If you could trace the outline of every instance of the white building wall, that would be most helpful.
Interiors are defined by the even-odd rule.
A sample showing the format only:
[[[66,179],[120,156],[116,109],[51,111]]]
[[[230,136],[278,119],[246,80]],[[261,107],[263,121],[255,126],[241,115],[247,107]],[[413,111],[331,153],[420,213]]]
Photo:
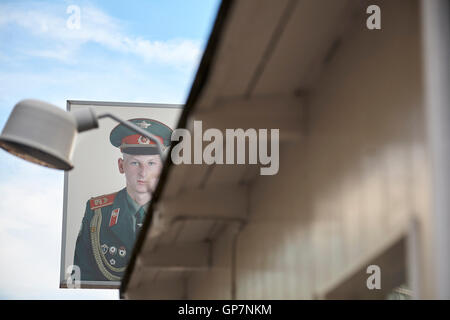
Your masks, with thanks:
[[[300,142],[281,145],[280,151],[280,170],[277,176],[260,176],[251,188],[249,222],[242,230],[237,238],[235,257],[235,299],[305,299],[318,298],[350,272],[370,259],[392,238],[407,229],[410,217],[416,215],[421,222],[422,239],[430,238],[428,170],[428,160],[426,155],[420,47],[419,7],[415,1],[386,1],[382,3],[382,30],[371,31],[366,29],[364,20],[347,34],[336,54],[326,67],[319,81],[310,93],[308,107],[309,116],[305,136]],[[187,298],[207,298],[227,299],[232,297],[232,236],[224,236],[219,240],[214,251],[211,271],[192,275],[188,280]],[[427,270],[426,254],[422,254],[422,270]],[[423,240],[424,253],[430,244]],[[430,289],[423,285],[424,292]]]

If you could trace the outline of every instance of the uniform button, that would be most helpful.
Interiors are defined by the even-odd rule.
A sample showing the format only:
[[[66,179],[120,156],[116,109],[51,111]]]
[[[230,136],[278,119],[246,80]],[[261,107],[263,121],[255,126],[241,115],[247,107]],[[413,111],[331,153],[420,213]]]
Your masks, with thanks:
[[[116,262],[115,259],[110,259],[110,263],[112,266],[115,265]]]
[[[115,255],[117,250],[116,247],[112,246],[109,248],[109,252],[111,255]]]

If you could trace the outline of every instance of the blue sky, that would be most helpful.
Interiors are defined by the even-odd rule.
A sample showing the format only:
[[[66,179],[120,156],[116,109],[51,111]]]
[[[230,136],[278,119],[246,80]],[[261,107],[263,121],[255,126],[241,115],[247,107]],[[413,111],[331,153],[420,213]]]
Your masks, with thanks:
[[[50,102],[65,109],[67,99],[161,103],[184,103],[186,99],[215,18],[219,4],[218,0],[176,0],[158,1],[154,0],[110,1],[2,1],[0,3],[0,129],[4,125],[16,102],[26,98],[35,98]],[[0,150],[0,257],[0,299],[118,299],[118,290],[78,290],[58,289],[60,260],[63,186],[63,172],[43,168],[26,162]],[[67,12],[67,8],[75,4],[80,10],[80,28],[69,28],[67,23],[72,14]]]

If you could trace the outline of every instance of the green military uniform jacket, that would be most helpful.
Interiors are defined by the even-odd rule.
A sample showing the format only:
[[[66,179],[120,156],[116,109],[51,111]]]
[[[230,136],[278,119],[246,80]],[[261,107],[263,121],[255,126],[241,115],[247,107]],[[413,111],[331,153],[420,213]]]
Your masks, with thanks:
[[[87,201],[85,213],[82,221],[82,225],[77,239],[74,257],[74,264],[80,268],[80,280],[89,281],[120,281],[129,260],[133,246],[149,204],[140,207],[128,194],[125,188],[118,192],[93,198]]]

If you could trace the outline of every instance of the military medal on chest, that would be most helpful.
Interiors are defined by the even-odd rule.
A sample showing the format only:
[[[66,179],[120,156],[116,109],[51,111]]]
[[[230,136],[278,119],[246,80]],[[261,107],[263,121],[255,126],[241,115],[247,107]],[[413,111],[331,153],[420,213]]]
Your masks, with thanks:
[[[108,247],[106,244],[102,244],[101,246],[102,254],[106,254],[107,253],[109,248]]]
[[[119,214],[120,208],[118,208],[114,209],[111,213],[111,215],[109,223],[109,227],[111,227],[115,225],[116,223],[117,225]]]
[[[118,251],[119,252],[119,256],[121,257],[125,257],[126,255],[126,248],[123,246],[121,246]]]

